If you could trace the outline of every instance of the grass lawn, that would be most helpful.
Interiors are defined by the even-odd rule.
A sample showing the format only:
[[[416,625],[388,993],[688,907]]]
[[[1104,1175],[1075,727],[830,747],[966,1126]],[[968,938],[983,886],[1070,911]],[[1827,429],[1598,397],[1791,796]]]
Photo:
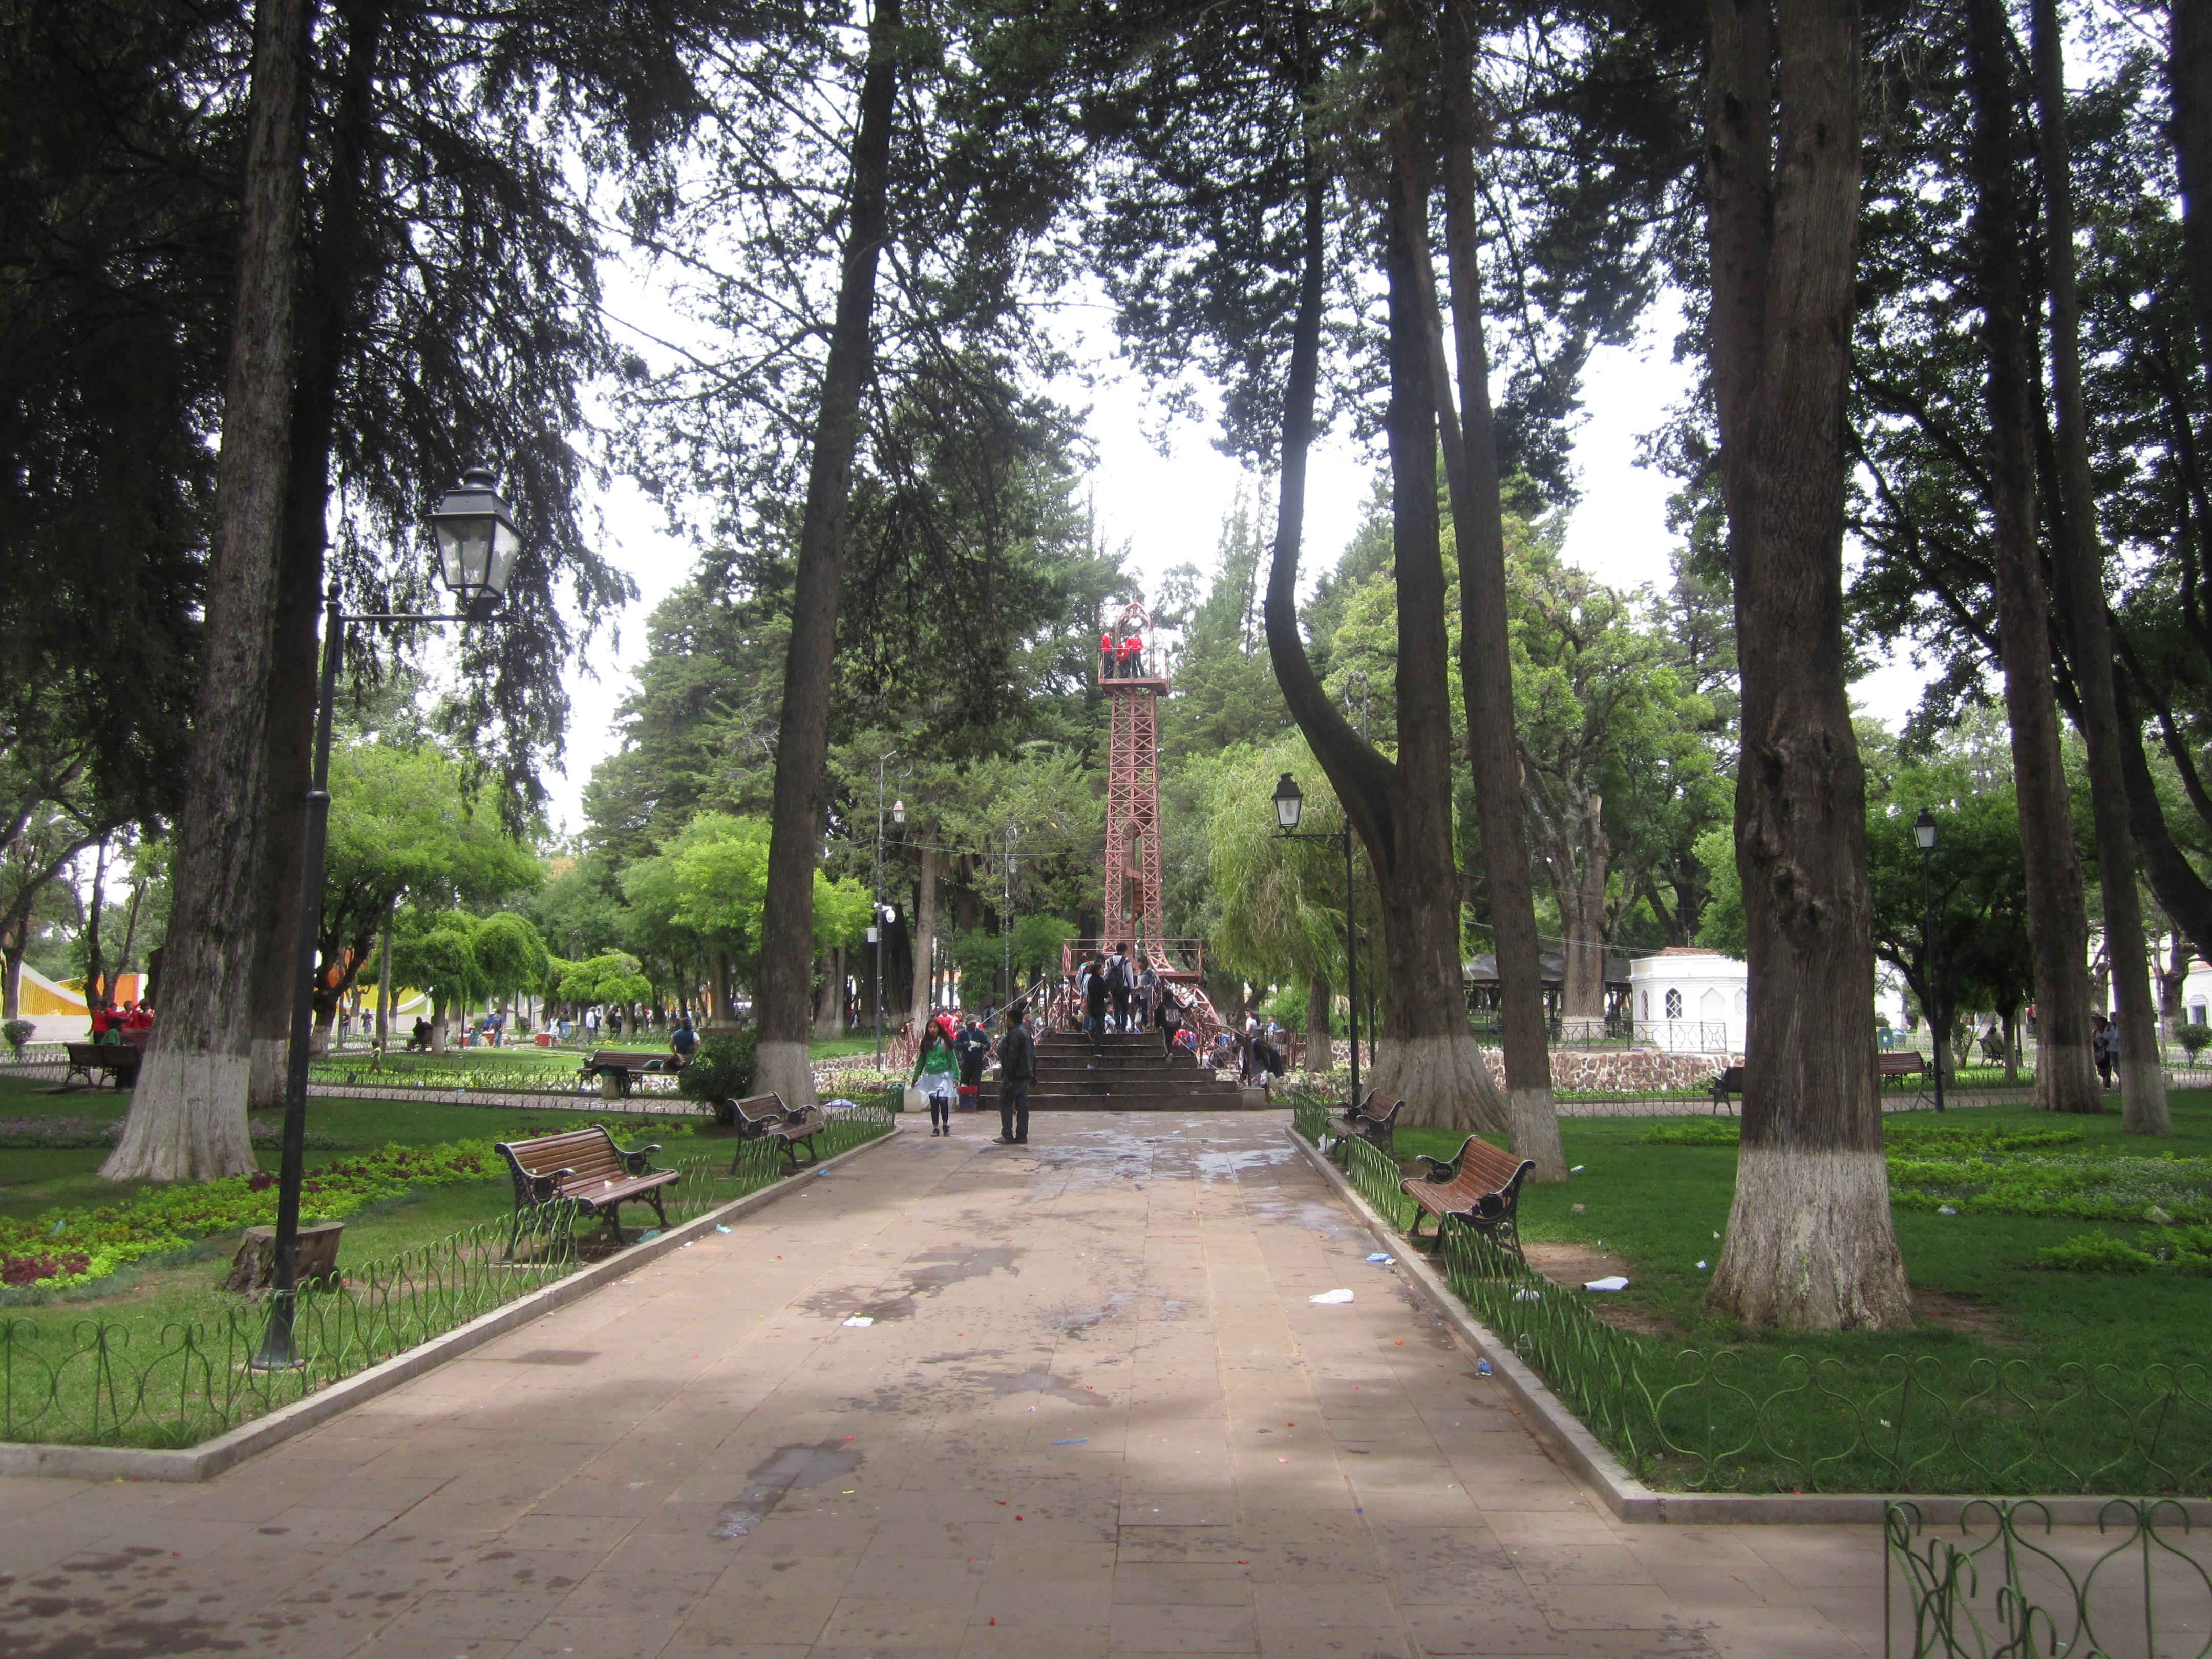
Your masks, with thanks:
[[[2038,1270],[2035,1251],[2099,1228],[2130,1240],[2160,1230],[2137,1223],[1898,1208],[1894,1219],[1919,1319],[1914,1332],[1804,1337],[1748,1331],[1705,1308],[1710,1273],[1697,1263],[1717,1264],[1732,1197],[1736,1156],[1734,1147],[1646,1144],[1644,1138],[1662,1120],[1567,1120],[1560,1124],[1568,1164],[1585,1166],[1565,1184],[1525,1188],[1519,1207],[1523,1237],[1532,1244],[1575,1244],[1619,1261],[1632,1287],[1618,1296],[1591,1297],[1613,1321],[1660,1340],[1705,1348],[1725,1343],[1872,1361],[1885,1354],[1936,1355],[1948,1364],[1978,1357],[2030,1359],[2039,1367],[2111,1363],[2133,1373],[2153,1364],[2203,1364],[2208,1354],[2204,1320],[2212,1309],[2212,1280],[2160,1273],[2131,1276]],[[2023,1108],[1979,1108],[1948,1115],[1955,1126],[2081,1129],[2086,1140],[2048,1153],[2097,1157],[2212,1157],[2212,1091],[2174,1092],[2175,1137],[2153,1143],[2123,1134],[2117,1109],[2096,1118],[2063,1118]],[[1433,1130],[1401,1130],[1396,1145],[1410,1174],[1414,1152],[1449,1157],[1461,1137]],[[1932,1125],[1933,1114],[1918,1114],[1907,1130]]]
[[[430,1145],[468,1139],[506,1139],[586,1126],[599,1120],[588,1109],[514,1110],[410,1101],[356,1101],[317,1097],[310,1101],[309,1170],[345,1154],[393,1143]],[[179,1319],[210,1319],[240,1302],[216,1288],[237,1247],[237,1234],[204,1240],[188,1254],[138,1263],[83,1289],[9,1310],[40,1320],[95,1314],[154,1329]],[[512,1211],[511,1188],[504,1175],[496,1179],[438,1188],[346,1218],[341,1261],[347,1267],[425,1243]],[[110,1206],[126,1201],[145,1184],[113,1184],[98,1178],[105,1146],[0,1149],[0,1215],[27,1218],[58,1207]],[[0,1120],[119,1119],[129,1097],[106,1091],[52,1092],[52,1085],[0,1077]],[[662,1161],[728,1145],[731,1134],[704,1120],[670,1121],[609,1119],[618,1145],[659,1142],[666,1151]],[[278,1151],[271,1144],[257,1148],[261,1167],[275,1170]],[[20,1304],[27,1298],[15,1292],[4,1299]]]

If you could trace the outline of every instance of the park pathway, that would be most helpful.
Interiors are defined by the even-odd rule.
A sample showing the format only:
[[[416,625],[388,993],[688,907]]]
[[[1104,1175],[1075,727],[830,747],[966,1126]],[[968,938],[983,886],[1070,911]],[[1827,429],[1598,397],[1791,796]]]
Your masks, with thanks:
[[[717,1234],[198,1487],[0,1480],[0,1659],[128,1659],[208,1651],[314,1659],[499,1659],[504,1656],[1085,1659],[1172,1653],[1310,1656],[1859,1656],[1881,1652],[1881,1548],[1875,1528],[1620,1527],[1594,1507],[1407,1289],[1289,1144],[1282,1113],[1040,1115],[1027,1148],[994,1148],[975,1117],[948,1141],[912,1130]],[[1308,1301],[1346,1286],[1349,1306]]]

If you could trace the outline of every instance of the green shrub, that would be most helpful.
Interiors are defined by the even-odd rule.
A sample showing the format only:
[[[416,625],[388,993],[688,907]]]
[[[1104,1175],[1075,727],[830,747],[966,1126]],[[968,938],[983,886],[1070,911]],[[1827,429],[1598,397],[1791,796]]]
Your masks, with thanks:
[[[34,1033],[35,1028],[32,1022],[18,1018],[5,1022],[4,1025],[0,1025],[0,1036],[3,1036],[15,1055],[20,1058],[23,1048]]]
[[[756,1034],[750,1030],[708,1038],[678,1074],[679,1089],[686,1097],[714,1106],[718,1119],[726,1123],[733,1121],[733,1102],[751,1093],[756,1066]]]
[[[2192,1060],[2197,1057],[2208,1045],[2212,1045],[2212,1026],[2192,1022],[2181,1024],[2177,1034],[2178,1040]]]
[[[2060,1245],[2039,1249],[2036,1255],[2038,1267],[2068,1271],[2131,1274],[2146,1273],[2159,1265],[2156,1257],[2108,1233],[2099,1231],[2074,1237]]]

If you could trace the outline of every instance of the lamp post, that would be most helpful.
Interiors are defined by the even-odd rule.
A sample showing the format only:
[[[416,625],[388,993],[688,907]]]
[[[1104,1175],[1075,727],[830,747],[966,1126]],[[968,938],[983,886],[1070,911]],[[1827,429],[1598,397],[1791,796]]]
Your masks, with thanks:
[[[884,845],[884,769],[889,758],[896,757],[897,750],[884,751],[878,758],[878,793],[873,902],[872,911],[872,924],[867,931],[867,939],[873,948],[872,1012],[877,1069],[881,1069],[882,1053],[881,1006],[883,934],[885,913],[882,900],[882,878]],[[894,805],[895,822],[903,823],[904,811],[902,801]]]
[[[1940,1007],[1935,906],[1932,883],[1932,857],[1938,841],[1938,823],[1931,811],[1923,806],[1913,824],[1914,839],[1921,854],[1923,881],[1923,940],[1927,960],[1926,973],[1932,1058],[1935,1069],[1934,1109],[1940,1114],[1945,1110],[1944,1089],[1943,1040],[1938,1012]]]
[[[1342,845],[1345,859],[1347,1018],[1351,1059],[1351,1103],[1356,1107],[1361,1103],[1357,1018],[1358,1008],[1357,945],[1353,904],[1354,839],[1349,827],[1337,832],[1300,832],[1303,795],[1291,774],[1284,773],[1273,797],[1279,839],[1306,839]]]
[[[295,952],[295,1000],[290,1025],[269,1324],[253,1369],[289,1369],[301,1364],[295,1340],[297,1241],[302,1178],[306,1104],[330,803],[328,769],[336,688],[343,654],[344,625],[352,623],[419,623],[488,621],[502,600],[522,544],[490,468],[472,464],[428,515],[437,544],[441,575],[458,601],[457,615],[343,613],[336,581],[327,593],[311,784],[307,795]]]
[[[1011,884],[1014,858],[1013,846],[1018,836],[1017,825],[1011,817],[1006,828],[1004,871],[1002,890],[1002,1009],[1010,1003],[1013,995],[1011,960]]]

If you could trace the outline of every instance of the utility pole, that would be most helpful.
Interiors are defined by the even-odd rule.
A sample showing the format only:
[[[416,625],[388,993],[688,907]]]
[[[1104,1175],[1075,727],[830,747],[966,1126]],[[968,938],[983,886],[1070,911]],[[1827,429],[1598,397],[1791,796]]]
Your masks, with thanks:
[[[1013,989],[1011,961],[1011,937],[1012,923],[1011,884],[1014,857],[1013,846],[1018,836],[1017,827],[1010,817],[1006,830],[1001,915],[1002,919],[1002,1008],[1012,1000]]]

